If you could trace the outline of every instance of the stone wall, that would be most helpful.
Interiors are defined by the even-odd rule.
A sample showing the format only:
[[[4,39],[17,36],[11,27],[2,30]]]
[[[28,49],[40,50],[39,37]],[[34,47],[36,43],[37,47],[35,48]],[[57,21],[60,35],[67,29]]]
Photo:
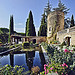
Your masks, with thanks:
[[[70,45],[75,45],[75,26],[70,28],[69,28],[58,32],[57,35],[57,37],[60,43],[64,43],[63,42],[66,37],[70,37]]]
[[[38,36],[28,36],[30,37],[23,37],[23,42],[25,42],[28,40],[25,41],[26,38],[27,38],[30,43],[32,41],[33,43],[33,40],[36,40],[36,43],[46,42],[47,38],[46,40],[46,37]]]
[[[51,12],[48,16],[47,21],[47,37],[50,37],[51,36],[52,28],[52,26],[53,28],[55,24],[55,30],[58,26],[58,31],[62,30],[63,28],[64,30],[64,13],[60,11],[55,11]]]

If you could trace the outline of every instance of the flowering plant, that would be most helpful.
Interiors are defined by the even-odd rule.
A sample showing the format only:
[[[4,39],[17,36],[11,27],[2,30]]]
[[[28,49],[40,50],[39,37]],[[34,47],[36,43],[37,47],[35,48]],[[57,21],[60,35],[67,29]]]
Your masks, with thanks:
[[[53,73],[53,72],[58,74],[59,75],[68,75],[69,70],[70,70],[67,64],[65,63],[62,64],[53,62],[50,64],[50,63],[46,65],[45,63],[44,68],[45,71],[40,74],[42,75],[46,75],[48,73]]]

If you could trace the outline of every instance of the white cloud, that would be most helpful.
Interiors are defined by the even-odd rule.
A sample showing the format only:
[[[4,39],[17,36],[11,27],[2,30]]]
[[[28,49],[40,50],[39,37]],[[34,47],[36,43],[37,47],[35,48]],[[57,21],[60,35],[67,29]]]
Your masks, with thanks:
[[[23,23],[16,23],[18,24],[13,24],[17,26],[18,25],[23,25]]]

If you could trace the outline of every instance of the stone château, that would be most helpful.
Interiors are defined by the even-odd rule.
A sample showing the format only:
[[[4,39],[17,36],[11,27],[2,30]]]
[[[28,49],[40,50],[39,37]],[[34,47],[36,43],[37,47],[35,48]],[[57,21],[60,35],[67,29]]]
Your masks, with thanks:
[[[54,28],[55,32],[57,28],[59,32],[60,30],[64,29],[64,12],[59,11],[61,10],[55,10],[57,11],[50,12],[49,16],[48,14],[47,23],[47,37],[50,37],[52,32],[53,27]]]
[[[47,40],[49,44],[51,42],[49,41],[56,40],[60,42],[60,43],[64,43],[62,42],[66,41],[68,45],[75,45],[75,38],[74,40],[75,34],[75,26],[70,28],[64,29],[64,25],[65,27],[64,22],[64,12],[63,12],[59,10],[57,10],[50,12],[50,13],[47,18]],[[54,40],[54,36],[56,34],[55,38]]]

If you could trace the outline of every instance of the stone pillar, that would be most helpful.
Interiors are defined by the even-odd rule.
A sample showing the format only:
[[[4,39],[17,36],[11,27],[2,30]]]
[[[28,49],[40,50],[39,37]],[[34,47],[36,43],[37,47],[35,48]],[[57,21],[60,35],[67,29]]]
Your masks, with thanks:
[[[17,45],[18,43],[18,37],[17,39]]]

